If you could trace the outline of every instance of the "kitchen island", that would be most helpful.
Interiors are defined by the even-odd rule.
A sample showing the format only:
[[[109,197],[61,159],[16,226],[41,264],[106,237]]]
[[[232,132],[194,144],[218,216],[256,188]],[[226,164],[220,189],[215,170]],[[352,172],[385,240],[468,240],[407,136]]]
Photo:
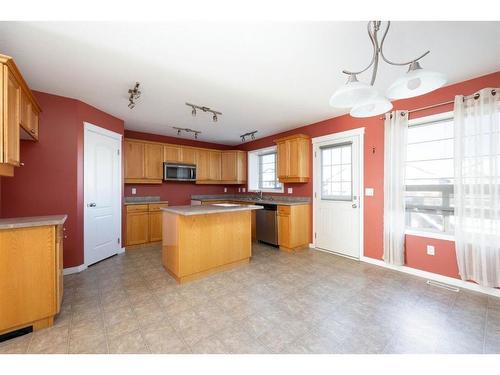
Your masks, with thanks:
[[[230,204],[215,204],[199,206],[177,206],[162,208],[163,218],[162,262],[165,269],[171,275],[180,283],[192,280],[240,265],[248,263],[251,257],[251,211],[261,209],[262,206]]]

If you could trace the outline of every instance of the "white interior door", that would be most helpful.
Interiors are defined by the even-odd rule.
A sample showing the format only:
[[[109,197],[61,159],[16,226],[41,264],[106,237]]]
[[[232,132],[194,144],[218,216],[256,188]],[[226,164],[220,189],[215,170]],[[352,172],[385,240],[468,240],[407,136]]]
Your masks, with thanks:
[[[121,135],[93,125],[85,123],[84,144],[84,249],[85,265],[89,265],[116,254],[121,251]]]
[[[338,136],[333,135],[330,139],[322,140],[329,137],[321,137],[322,141],[314,143],[314,207],[315,247],[359,259],[362,245],[361,218],[362,199],[361,194],[361,154],[360,139],[362,135],[357,134],[343,137],[341,132]]]

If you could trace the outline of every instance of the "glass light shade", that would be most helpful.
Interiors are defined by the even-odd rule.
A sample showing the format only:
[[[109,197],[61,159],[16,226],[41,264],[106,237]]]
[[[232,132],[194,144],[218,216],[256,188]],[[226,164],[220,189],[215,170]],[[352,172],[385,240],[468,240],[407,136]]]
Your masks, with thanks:
[[[421,68],[418,62],[411,64],[409,70],[406,74],[395,81],[387,90],[387,96],[391,99],[404,99],[422,95],[435,90],[443,86],[446,82],[446,78],[444,74],[427,70]]]
[[[350,114],[352,117],[363,118],[370,117],[382,114],[387,112],[391,110],[393,106],[391,102],[388,99],[381,95],[377,95],[376,97],[368,99],[364,101],[359,103],[351,109]]]
[[[347,83],[343,86],[337,90],[335,92],[330,99],[329,103],[332,107],[339,108],[350,108],[356,105],[358,102],[363,101],[376,96],[377,92],[372,86],[364,83],[357,80],[355,75],[351,75]]]

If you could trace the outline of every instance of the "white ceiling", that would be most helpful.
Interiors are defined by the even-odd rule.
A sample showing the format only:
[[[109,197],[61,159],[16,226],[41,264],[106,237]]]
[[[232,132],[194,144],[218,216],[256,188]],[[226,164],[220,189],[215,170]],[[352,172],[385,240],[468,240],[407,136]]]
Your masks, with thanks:
[[[345,112],[328,106],[329,97],[345,80],[342,69],[362,69],[372,57],[365,22],[266,22],[244,23],[187,21],[159,23],[109,22],[0,22],[0,53],[13,56],[31,87],[36,90],[79,99],[124,120],[126,129],[176,136],[172,126],[185,127],[203,131],[200,140],[226,144],[239,144],[239,135],[256,129],[260,137],[334,117]],[[385,46],[386,56],[394,60],[409,60],[430,48],[431,54],[422,60],[422,67],[446,73],[450,84],[500,70],[500,22],[393,22]],[[404,71],[405,67],[391,67],[382,62],[375,86],[383,90]],[[192,117],[190,109],[183,104],[187,101],[223,112],[218,122],[213,124],[208,113]],[[133,110],[128,109],[127,91],[137,80],[141,83],[142,96]],[[370,77],[366,73],[360,77],[367,81]]]

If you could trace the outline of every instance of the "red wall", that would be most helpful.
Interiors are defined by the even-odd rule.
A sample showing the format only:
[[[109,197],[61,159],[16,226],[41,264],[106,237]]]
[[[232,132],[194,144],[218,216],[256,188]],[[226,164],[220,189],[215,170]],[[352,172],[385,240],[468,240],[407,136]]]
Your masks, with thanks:
[[[55,214],[68,214],[68,219],[65,225],[67,237],[64,241],[64,267],[78,266],[83,263],[83,120],[122,134],[124,129],[123,121],[77,100],[34,91],[43,111],[40,116],[40,135],[39,142],[21,141],[21,160],[26,165],[16,169],[14,177],[2,179],[1,199],[2,207],[2,217],[14,217]]]
[[[301,133],[316,137],[360,127],[365,127],[364,164],[364,186],[375,188],[375,195],[371,197],[365,197],[364,222],[364,236],[365,256],[377,259],[382,259],[383,253],[383,206],[384,134],[383,121],[379,116],[363,119],[352,118],[348,115],[344,115],[243,144],[238,149],[249,151],[273,145],[273,139],[292,134]],[[453,277],[458,277],[458,271],[454,247],[454,242],[411,236],[407,236],[406,247],[406,266]],[[428,94],[414,98],[394,102],[394,109],[403,109],[410,110],[453,100],[455,95],[469,95],[485,87],[500,87],[500,71],[494,73],[445,87]],[[285,191],[287,187],[293,187],[294,191],[292,195],[312,197],[313,186],[312,181],[304,184],[286,184]],[[452,110],[452,104],[411,114],[410,118],[415,118]],[[436,249],[436,256],[430,256],[426,254],[426,244],[434,245]],[[309,160],[312,167],[312,153]]]

